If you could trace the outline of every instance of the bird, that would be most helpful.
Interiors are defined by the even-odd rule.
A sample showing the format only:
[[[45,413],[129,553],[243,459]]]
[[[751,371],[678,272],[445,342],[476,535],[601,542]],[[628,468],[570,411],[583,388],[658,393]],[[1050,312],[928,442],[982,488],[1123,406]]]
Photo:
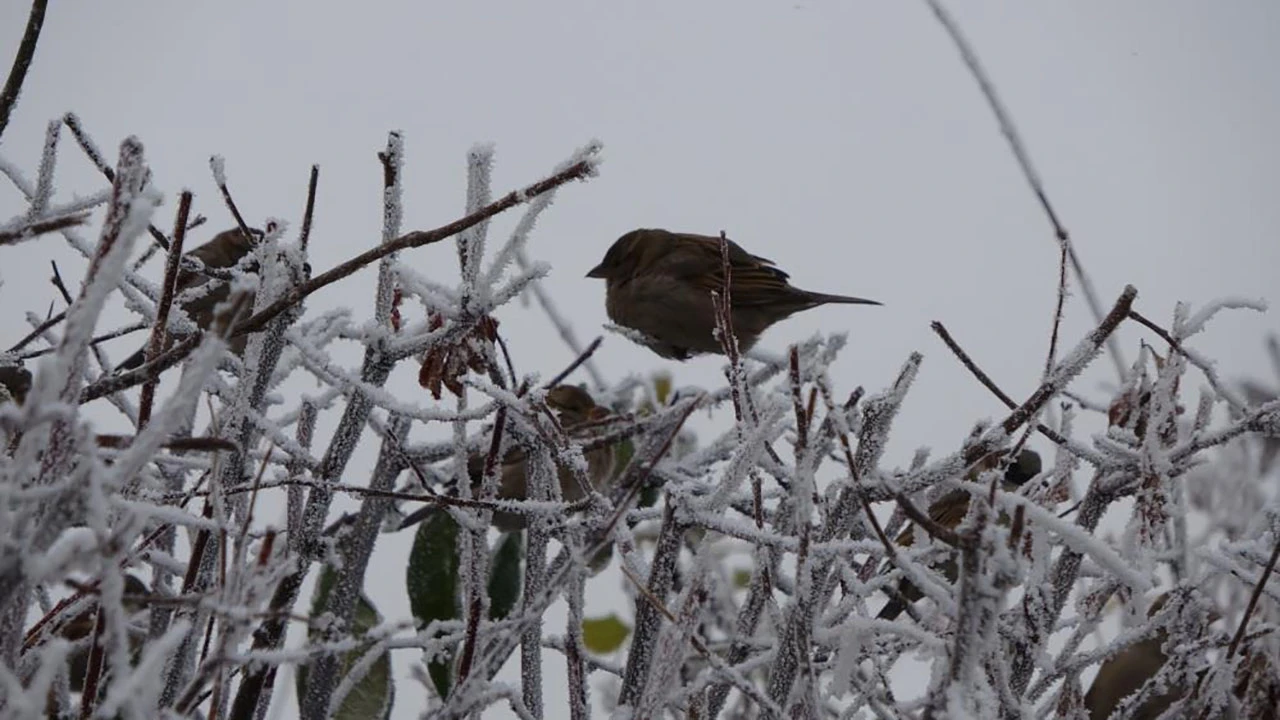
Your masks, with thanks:
[[[720,237],[671,232],[663,229],[636,229],[621,236],[610,247],[601,262],[587,273],[587,277],[606,280],[606,312],[613,323],[638,331],[649,338],[646,345],[662,358],[682,361],[699,354],[725,352],[715,335],[716,315],[710,293],[724,293],[724,275]],[[734,242],[727,239],[730,273],[729,298],[733,330],[741,351],[749,351],[768,327],[796,313],[829,303],[880,305],[876,300],[807,291],[790,285],[787,273],[775,267],[773,261],[751,254]]]
[[[9,365],[0,365],[0,391],[4,392],[0,396],[0,403],[11,401],[20,406],[24,404],[26,397],[32,386],[32,375],[27,369],[20,365],[13,364]]]
[[[185,254],[201,261],[204,267],[224,269],[236,266],[246,254],[252,251],[263,231],[251,228],[248,236],[238,226],[217,234],[209,241]],[[180,268],[176,280],[175,301],[179,300],[182,292],[209,283],[218,283],[218,286],[206,292],[199,297],[182,303],[182,310],[202,329],[208,329],[212,324],[217,306],[227,299],[230,291],[229,282],[208,277],[202,273]],[[131,370],[144,364],[146,349],[145,345],[120,364],[119,370]],[[229,339],[229,350],[238,355],[242,354],[249,338],[246,334]]]
[[[930,505],[928,515],[934,522],[949,529],[955,529],[968,513],[969,503],[968,490],[958,489],[948,493]],[[1024,448],[1006,470],[1001,485],[1003,490],[1012,491],[1023,485],[1041,472],[1042,460],[1039,454],[1028,448]],[[876,617],[883,620],[894,620],[905,610],[908,603],[914,603],[923,597],[922,591],[909,581],[904,579],[899,582],[896,592]],[[968,474],[968,480],[976,480],[980,473],[996,467],[1003,454],[995,451],[982,460]],[[957,578],[956,560],[952,557],[939,564],[939,568],[952,584]],[[914,532],[911,526],[900,532],[895,543],[902,547],[910,547],[914,542]],[[1007,518],[1001,517],[1001,523],[1008,523]]]
[[[1090,720],[1107,720],[1123,699],[1137,692],[1158,673],[1168,659],[1162,648],[1168,639],[1168,633],[1162,625],[1152,636],[1128,646],[1104,661],[1085,696],[1085,704]],[[1154,720],[1185,694],[1185,687],[1173,684],[1162,693],[1153,693],[1127,716],[1133,720]],[[1149,619],[1155,617],[1168,601],[1168,592],[1153,601],[1148,612]]]
[[[98,602],[94,603],[58,627],[56,631],[62,638],[73,642],[85,639],[95,630]],[[147,607],[146,597],[150,595],[150,590],[142,580],[130,573],[125,573],[124,578],[124,589],[122,603],[126,614],[133,615]],[[68,663],[68,675],[72,690],[78,692],[82,691],[88,667],[90,651],[89,643],[74,649]],[[130,647],[136,651],[142,644],[140,639],[130,636]]]
[[[610,414],[606,408],[599,406],[588,392],[578,386],[563,384],[551,388],[546,394],[546,405],[556,412],[562,427],[572,437],[580,433],[583,425],[605,418]],[[512,448],[504,456],[501,464],[497,500],[527,500],[525,452],[519,448]],[[615,450],[612,444],[584,451],[588,476],[595,490],[604,490],[614,474]],[[557,473],[562,499],[566,502],[574,502],[584,497],[585,493],[575,473],[568,467],[558,463]],[[516,513],[494,510],[491,524],[504,533],[522,529],[527,525],[526,516]],[[474,489],[478,489],[483,478],[485,454],[475,454],[468,459],[467,470]],[[440,509],[433,505],[428,505],[407,516],[399,526],[401,530],[421,522]]]

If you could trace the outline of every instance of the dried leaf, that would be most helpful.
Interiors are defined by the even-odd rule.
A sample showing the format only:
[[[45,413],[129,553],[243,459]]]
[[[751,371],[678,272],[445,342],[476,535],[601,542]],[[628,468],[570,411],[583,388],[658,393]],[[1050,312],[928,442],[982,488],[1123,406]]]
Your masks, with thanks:
[[[468,370],[481,374],[488,372],[488,358],[487,347],[496,341],[498,322],[489,316],[484,316],[456,343],[449,345],[440,344],[430,348],[424,357],[419,376],[419,384],[430,391],[434,399],[440,400],[442,387],[460,398],[464,391],[462,380]],[[443,326],[443,319],[438,313],[432,313],[429,320],[429,329],[436,330]]]

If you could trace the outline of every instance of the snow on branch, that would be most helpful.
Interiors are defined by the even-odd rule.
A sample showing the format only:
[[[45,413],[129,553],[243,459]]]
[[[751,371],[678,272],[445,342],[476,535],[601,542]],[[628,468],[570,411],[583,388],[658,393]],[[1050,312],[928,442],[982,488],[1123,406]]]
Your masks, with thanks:
[[[478,146],[466,155],[461,217],[430,230],[404,231],[405,136],[393,131],[376,159],[382,169],[383,217],[367,249],[312,277],[306,254],[325,234],[313,221],[319,172],[312,167],[301,223],[267,219],[257,233],[235,204],[235,159],[211,163],[220,196],[245,251],[230,260],[191,250],[190,194],[180,194],[170,235],[151,225],[159,201],[137,139],[125,140],[113,168],[73,114],[50,124],[34,184],[5,161],[0,167],[30,206],[0,228],[0,241],[61,237],[86,259],[62,287],[67,306],[0,360],[0,538],[0,714],[156,717],[173,714],[255,720],[293,700],[304,717],[381,717],[409,695],[421,716],[447,719],[504,707],[523,717],[586,716],[603,707],[618,717],[1099,717],[1115,708],[1208,717],[1225,707],[1253,719],[1280,701],[1277,474],[1280,470],[1280,377],[1239,383],[1192,341],[1223,309],[1262,306],[1239,298],[1173,309],[1166,324],[1136,310],[1137,288],[1125,287],[1084,336],[1069,338],[1060,326],[1072,249],[1062,230],[1059,262],[1045,278],[1057,291],[1037,388],[1016,400],[980,364],[985,348],[963,348],[940,320],[932,326],[949,352],[929,361],[959,363],[1009,409],[994,422],[975,419],[972,432],[924,448],[898,418],[955,402],[923,395],[924,352],[910,352],[889,377],[844,377],[844,332],[744,355],[736,345],[729,281],[715,296],[724,378],[703,388],[676,385],[681,369],[653,377],[624,369],[613,383],[600,372],[557,296],[557,269],[539,260],[536,224],[562,186],[595,176],[601,147],[593,141],[529,185],[493,199],[494,147]],[[567,368],[525,368],[513,362],[501,311],[527,290],[576,358]],[[102,350],[102,305],[115,296],[152,327],[140,364],[115,372]],[[1081,378],[1129,324],[1148,336],[1106,403],[1081,404]],[[83,150],[112,185],[89,200],[62,201],[53,194],[60,146]],[[462,280],[450,283],[402,264],[403,254],[453,237]],[[309,312],[303,301],[371,265],[369,295],[326,313]],[[145,232],[169,251],[162,272],[130,267],[130,247]],[[412,544],[406,570],[383,578],[390,532]],[[491,243],[490,221],[528,203],[512,234]],[[1015,132],[1006,130],[1032,187],[1053,212]],[[79,234],[88,210],[108,205],[95,244]],[[85,407],[105,397],[125,412],[108,422]],[[568,686],[551,688],[547,660],[564,658]],[[360,343],[358,362],[333,351],[336,341]],[[892,458],[903,445],[920,449],[902,468]],[[1002,128],[1013,127],[984,78]],[[592,389],[572,384],[584,368]],[[562,606],[567,625],[547,621]],[[620,592],[587,592],[604,582]]]

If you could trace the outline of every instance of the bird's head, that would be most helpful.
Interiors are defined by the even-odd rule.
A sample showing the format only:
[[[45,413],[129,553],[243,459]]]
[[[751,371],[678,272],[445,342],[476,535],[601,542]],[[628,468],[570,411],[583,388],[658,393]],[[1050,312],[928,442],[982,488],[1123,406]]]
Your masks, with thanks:
[[[209,245],[222,248],[228,266],[233,265],[242,257],[251,251],[263,236],[263,231],[250,227],[248,235],[237,226],[222,232],[209,241]]]
[[[17,364],[0,365],[0,385],[8,392],[9,396],[16,404],[21,405],[25,402],[26,395],[30,391],[32,384],[32,374],[22,366]]]
[[[1042,469],[1042,461],[1040,455],[1032,450],[1024,448],[1015,461],[1010,464],[1005,473],[1005,483],[1015,487],[1020,487],[1040,473]]]
[[[599,419],[608,415],[608,410],[597,405],[589,393],[579,386],[563,384],[551,388],[546,395],[546,400],[548,407],[557,412],[562,425],[569,426],[578,425],[593,420]]]
[[[664,254],[669,247],[673,238],[672,234],[664,230],[650,229],[637,229],[624,234],[612,244],[601,262],[587,273],[586,277],[608,280],[627,277],[646,267]]]

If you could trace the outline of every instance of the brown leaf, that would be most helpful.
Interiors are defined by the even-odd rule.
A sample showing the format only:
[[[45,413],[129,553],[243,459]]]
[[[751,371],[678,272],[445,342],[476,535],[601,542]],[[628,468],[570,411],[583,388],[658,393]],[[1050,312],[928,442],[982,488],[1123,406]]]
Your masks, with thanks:
[[[402,327],[402,316],[400,310],[401,305],[403,301],[403,291],[398,285],[393,289],[393,294],[390,320],[393,331],[400,332]]]
[[[419,384],[430,391],[436,400],[441,399],[441,387],[460,397],[464,391],[462,380],[468,370],[481,374],[488,372],[488,357],[485,346],[496,341],[498,322],[489,316],[482,316],[460,340],[453,344],[433,346],[425,355],[419,374]],[[443,327],[443,317],[436,313],[430,313],[429,328],[435,330]]]

